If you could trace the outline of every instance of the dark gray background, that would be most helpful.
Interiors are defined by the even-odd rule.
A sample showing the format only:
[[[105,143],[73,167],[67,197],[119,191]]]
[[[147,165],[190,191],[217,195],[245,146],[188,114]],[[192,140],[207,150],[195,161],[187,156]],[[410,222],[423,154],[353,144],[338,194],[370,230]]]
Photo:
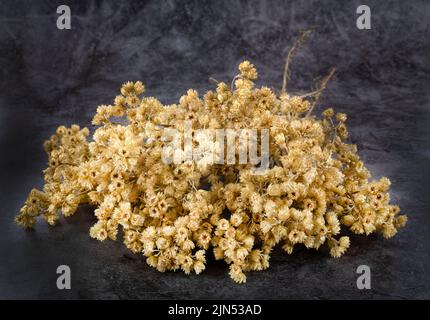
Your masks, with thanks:
[[[372,8],[372,30],[357,30],[356,23],[358,1],[64,1],[2,1],[0,5],[0,137],[1,141],[0,186],[0,298],[149,298],[259,298],[268,299],[309,298],[313,299],[354,298],[362,299],[385,298],[403,299],[430,298],[430,218],[429,214],[430,106],[430,52],[429,37],[430,6],[428,1],[365,1]],[[88,231],[94,220],[91,209],[84,208],[55,228],[48,227],[41,220],[34,231],[23,231],[11,222],[31,188],[42,186],[42,170],[47,163],[41,143],[61,124],[79,123],[88,126],[97,105],[111,102],[122,82],[141,79],[147,86],[147,95],[155,95],[165,103],[174,103],[189,86],[202,92],[214,86],[207,78],[230,81],[240,61],[246,58],[256,64],[260,75],[259,83],[280,89],[284,59],[300,29],[315,27],[316,32],[297,54],[292,67],[290,91],[309,90],[318,76],[325,75],[331,67],[337,67],[337,75],[326,91],[317,112],[327,105],[348,113],[353,142],[359,144],[360,154],[377,177],[388,176],[393,181],[392,198],[409,216],[408,225],[394,238],[385,242],[380,236],[353,237],[351,249],[340,259],[333,259],[325,252],[300,249],[290,256],[275,251],[267,271],[249,273],[247,283],[240,286],[229,280],[225,263],[211,263],[201,276],[186,276],[180,272],[160,273],[146,265],[143,258],[128,252],[120,242],[99,242],[89,238]],[[56,7],[61,4],[70,4],[72,12],[72,30],[59,31],[56,27]],[[56,290],[56,269],[62,263],[72,268],[72,291]],[[361,264],[369,265],[372,272],[372,291],[356,289],[356,268]]]

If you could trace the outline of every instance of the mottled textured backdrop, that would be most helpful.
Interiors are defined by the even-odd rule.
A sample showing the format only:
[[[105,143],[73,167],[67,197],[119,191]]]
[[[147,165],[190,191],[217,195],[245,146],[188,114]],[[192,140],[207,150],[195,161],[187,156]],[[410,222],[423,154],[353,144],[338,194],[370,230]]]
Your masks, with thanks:
[[[356,29],[356,8],[362,1],[127,1],[22,1],[1,1],[0,8],[0,186],[0,298],[247,298],[277,299],[296,298],[326,299],[339,298],[430,298],[430,199],[429,195],[430,175],[430,5],[428,1],[365,1],[372,11],[372,30]],[[142,257],[130,254],[120,242],[98,242],[89,237],[88,230],[95,221],[90,208],[84,208],[55,228],[50,228],[40,221],[34,231],[23,231],[11,222],[31,188],[42,186],[42,170],[47,163],[41,143],[61,124],[77,123],[88,126],[97,105],[111,102],[122,82],[141,79],[147,87],[147,94],[157,96],[164,103],[174,103],[189,86],[202,92],[214,86],[208,77],[228,81],[232,78],[240,61],[249,58],[258,68],[261,83],[279,90],[284,58],[300,30],[310,28],[317,30],[296,56],[291,71],[290,91],[305,91],[312,87],[316,78],[326,74],[331,67],[336,67],[337,75],[324,94],[317,111],[328,105],[349,114],[352,142],[358,144],[362,156],[376,177],[387,176],[393,181],[392,198],[409,216],[409,224],[394,238],[385,242],[380,236],[353,237],[351,249],[340,259],[331,259],[327,253],[301,249],[290,256],[275,252],[268,271],[249,273],[246,285],[237,285],[230,280],[224,263],[212,263],[201,276],[185,276],[182,272],[161,274],[147,265]],[[72,268],[72,291],[56,289],[56,267],[63,263]],[[61,4],[69,5],[72,12],[72,30],[56,29],[56,7]],[[372,272],[372,290],[356,289],[356,268],[361,264],[369,265]]]

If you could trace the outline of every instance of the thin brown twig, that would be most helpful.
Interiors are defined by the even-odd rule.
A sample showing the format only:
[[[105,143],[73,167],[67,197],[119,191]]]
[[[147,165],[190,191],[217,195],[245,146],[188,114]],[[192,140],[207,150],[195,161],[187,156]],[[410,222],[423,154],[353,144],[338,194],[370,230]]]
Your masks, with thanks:
[[[230,89],[232,92],[234,89],[234,84],[235,80],[240,78],[241,76],[239,75],[237,75],[232,79]]]
[[[312,93],[312,95],[315,95],[315,98],[311,106],[306,115],[307,118],[310,115],[319,99],[322,93],[326,88],[328,83],[333,76],[335,72],[335,68],[332,68],[330,72],[321,82],[320,88]]]
[[[209,80],[215,82],[216,83],[218,83],[221,82],[212,77],[209,77]]]
[[[299,37],[298,37],[289,51],[286,59],[285,63],[281,93],[285,93],[286,91],[287,83],[289,79],[288,75],[291,61],[296,50],[304,43],[306,39],[313,31],[314,30],[310,29],[302,32]]]

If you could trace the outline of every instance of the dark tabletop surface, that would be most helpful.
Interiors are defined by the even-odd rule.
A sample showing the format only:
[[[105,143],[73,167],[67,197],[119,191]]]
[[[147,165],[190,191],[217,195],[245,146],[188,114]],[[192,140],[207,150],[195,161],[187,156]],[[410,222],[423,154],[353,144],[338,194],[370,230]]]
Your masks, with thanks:
[[[393,299],[430,298],[430,201],[429,196],[430,174],[430,5],[428,1],[366,1],[372,11],[372,30],[359,30],[356,26],[356,9],[360,1],[180,1],[111,1],[3,1],[0,5],[0,187],[0,298],[113,298],[210,298],[315,299],[354,298],[363,299],[386,298]],[[163,103],[174,103],[190,86],[202,93],[215,85],[208,78],[231,81],[240,60],[249,59],[259,70],[259,84],[280,89],[284,59],[300,29],[315,27],[315,32],[296,55],[291,71],[290,90],[299,92],[311,88],[316,77],[326,74],[331,67],[336,67],[337,75],[330,83],[317,109],[330,106],[348,114],[352,140],[359,148],[359,153],[376,177],[387,176],[392,180],[392,201],[399,204],[409,218],[408,225],[389,241],[379,236],[353,236],[350,250],[341,259],[331,259],[327,252],[299,249],[291,256],[278,252],[273,253],[268,271],[248,273],[247,284],[238,285],[230,281],[225,263],[211,262],[204,274],[187,276],[180,272],[160,273],[146,265],[144,258],[131,253],[119,242],[99,242],[89,237],[88,230],[95,220],[91,208],[83,208],[53,229],[40,220],[34,231],[23,231],[12,223],[30,188],[42,186],[42,171],[46,164],[42,143],[61,124],[77,123],[88,126],[97,105],[111,102],[122,82],[129,80],[142,80],[147,88],[147,95],[157,96]],[[56,7],[68,3],[72,12],[72,30],[56,29]],[[56,267],[65,264],[72,269],[72,289],[59,291],[56,286]],[[357,290],[357,266],[367,264],[372,272],[372,290]]]

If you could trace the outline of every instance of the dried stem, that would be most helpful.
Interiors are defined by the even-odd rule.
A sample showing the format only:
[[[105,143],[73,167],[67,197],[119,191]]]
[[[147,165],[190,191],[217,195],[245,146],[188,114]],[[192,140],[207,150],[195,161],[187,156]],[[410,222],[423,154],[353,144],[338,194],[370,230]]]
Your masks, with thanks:
[[[288,76],[291,60],[292,59],[295,52],[305,41],[307,37],[311,34],[313,30],[309,29],[301,33],[299,37],[297,38],[292,47],[289,51],[286,60],[284,70],[283,78],[283,82],[282,86],[281,93],[285,93],[286,91],[287,83],[289,79],[289,76]]]
[[[311,106],[306,115],[307,118],[311,113],[312,112],[314,107],[318,101],[322,93],[326,88],[328,83],[333,76],[335,72],[335,68],[332,68],[330,72],[326,77],[322,79],[321,84],[318,90],[315,91],[305,95],[303,96],[315,96],[315,98]]]
[[[209,80],[215,82],[215,83],[219,83],[220,81],[212,77],[209,77]]]

